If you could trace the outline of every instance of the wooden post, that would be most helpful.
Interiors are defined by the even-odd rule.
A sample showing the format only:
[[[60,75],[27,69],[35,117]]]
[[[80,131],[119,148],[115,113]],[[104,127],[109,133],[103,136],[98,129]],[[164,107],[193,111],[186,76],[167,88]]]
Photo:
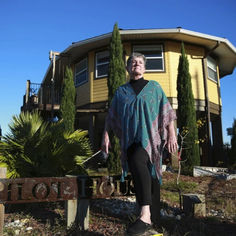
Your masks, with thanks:
[[[79,226],[79,228],[83,230],[87,230],[89,227],[89,199],[81,199],[79,200],[70,200],[66,201],[66,215],[67,227],[69,227],[73,225]]]
[[[31,87],[30,83],[31,84],[30,80],[27,80],[26,89],[26,95],[25,93],[26,97],[25,95],[25,102],[28,109],[30,94],[30,85]]]
[[[67,199],[65,208],[66,210],[66,217],[67,227],[69,227],[73,225],[79,226],[79,228],[83,230],[87,230],[89,227],[89,203],[90,203],[89,199],[80,199],[80,196],[78,196],[78,199],[72,200],[68,200]],[[75,176],[67,175],[65,176],[68,177],[73,177]]]
[[[78,200],[77,199],[75,200],[68,200],[67,199],[65,208],[66,212],[66,221],[67,227],[69,227],[76,223],[75,221],[77,212],[77,205]]]
[[[205,217],[206,216],[206,212],[205,195],[203,194],[183,194],[183,209],[185,213],[186,216],[188,216],[195,217],[193,216],[200,217]]]
[[[5,209],[4,204],[0,204],[0,236],[3,236],[3,232],[4,222]],[[7,168],[0,168],[0,178],[6,178]],[[4,189],[1,188],[3,187],[1,183],[0,185],[0,191]]]
[[[89,206],[90,202],[89,199],[82,199],[78,201],[78,210],[77,214],[78,218],[78,223],[81,229],[84,230],[88,230],[89,226]]]

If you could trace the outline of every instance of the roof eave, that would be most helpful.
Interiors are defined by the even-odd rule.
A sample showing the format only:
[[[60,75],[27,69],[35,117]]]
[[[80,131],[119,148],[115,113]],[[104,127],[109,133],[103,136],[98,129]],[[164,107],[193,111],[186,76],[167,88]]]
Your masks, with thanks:
[[[232,65],[236,65],[236,49],[230,42],[230,41],[225,38],[218,37],[189,30],[183,29],[179,27],[180,28],[160,29],[144,29],[124,30],[120,30],[120,32],[121,38],[125,38],[125,36],[133,36],[137,35],[141,35],[160,34],[158,35],[165,34],[172,34],[178,36],[176,40],[180,40],[184,37],[180,37],[185,35],[191,37],[195,37],[203,40],[201,42],[199,41],[200,46],[201,45],[205,47],[204,42],[209,42],[211,46],[217,44],[215,43],[224,44],[229,51],[224,53],[226,57],[228,57],[227,53],[231,51],[232,53],[230,57],[234,57],[232,61]],[[73,54],[71,53],[74,49],[79,47],[79,48],[85,45],[89,45],[90,43],[90,48],[96,47],[99,42],[101,46],[102,45],[110,39],[112,35],[112,32],[109,33],[94,37],[74,43],[73,43],[61,53],[66,53]],[[236,66],[231,66],[231,69],[226,70],[222,67],[221,77],[233,73],[234,67]],[[46,73],[44,77],[44,81],[47,76],[47,74],[50,70],[51,64],[50,64]],[[223,55],[220,52],[219,55]],[[206,40],[208,41],[203,41]]]

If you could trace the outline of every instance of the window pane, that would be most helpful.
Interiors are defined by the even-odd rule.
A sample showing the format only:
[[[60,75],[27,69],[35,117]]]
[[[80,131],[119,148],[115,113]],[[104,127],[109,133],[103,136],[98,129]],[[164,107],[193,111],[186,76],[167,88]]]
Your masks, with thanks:
[[[87,81],[87,58],[85,58],[75,65],[75,86],[78,86],[83,83]]]
[[[207,59],[207,63],[208,67],[209,67],[215,70],[216,72],[216,67],[217,69],[216,64],[216,63],[212,58],[208,57]]]
[[[149,70],[164,70],[164,66],[163,49],[162,45],[137,45],[133,47],[133,51],[135,52],[139,52],[145,55],[146,59],[147,59],[146,68],[147,72]]]
[[[83,70],[86,69],[87,65],[87,60],[85,59],[76,64],[75,73],[78,73]]]
[[[75,85],[77,86],[87,81],[87,70],[86,70],[81,73],[77,74],[75,78],[76,78],[75,81]]]
[[[147,59],[146,68],[146,70],[163,70],[163,66],[162,59]]]
[[[107,64],[103,64],[105,65],[101,65],[97,66],[97,75],[98,77],[103,76],[109,75],[108,74],[108,69],[109,65]]]
[[[109,61],[109,51],[103,51],[105,52],[101,52],[97,53],[97,64],[104,63],[108,63]]]
[[[140,53],[144,54],[146,58],[151,57],[162,57],[162,52],[160,51],[140,51]]]
[[[210,78],[217,82],[217,73],[215,71],[208,67],[208,74],[209,78]]]
[[[142,45],[138,46],[134,46],[134,50],[135,52],[139,52],[145,55],[145,57],[162,57],[162,46],[160,45]]]
[[[162,46],[160,45],[138,45],[134,46],[133,50],[136,52],[141,51],[162,51]]]

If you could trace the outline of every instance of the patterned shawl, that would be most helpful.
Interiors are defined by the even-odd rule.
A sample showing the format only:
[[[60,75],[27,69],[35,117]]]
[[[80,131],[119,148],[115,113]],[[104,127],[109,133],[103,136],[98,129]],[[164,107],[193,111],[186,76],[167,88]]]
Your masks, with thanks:
[[[139,94],[137,96],[129,82],[118,88],[113,98],[106,120],[107,124],[113,131],[120,140],[121,148],[121,161],[123,174],[122,175],[122,180],[126,176],[128,171],[127,156],[126,152],[129,146],[135,142],[137,143],[141,143],[142,147],[147,151],[152,165],[151,170],[153,177],[157,177],[161,184],[162,168],[162,149],[163,143],[167,138],[167,126],[171,121],[176,119],[176,115],[161,87],[156,81],[149,81]]]

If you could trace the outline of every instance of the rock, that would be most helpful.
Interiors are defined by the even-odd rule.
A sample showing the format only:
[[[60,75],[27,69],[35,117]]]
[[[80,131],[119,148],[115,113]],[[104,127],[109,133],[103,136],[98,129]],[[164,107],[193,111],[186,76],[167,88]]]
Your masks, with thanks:
[[[161,217],[165,216],[165,213],[163,209],[161,209],[160,212]]]
[[[229,174],[231,175],[227,175],[226,180],[229,180],[236,179],[236,174]]]
[[[181,220],[181,216],[179,215],[177,215],[176,218],[177,220]]]
[[[169,215],[168,213],[168,217],[173,218],[175,217],[174,214],[170,213]]]

